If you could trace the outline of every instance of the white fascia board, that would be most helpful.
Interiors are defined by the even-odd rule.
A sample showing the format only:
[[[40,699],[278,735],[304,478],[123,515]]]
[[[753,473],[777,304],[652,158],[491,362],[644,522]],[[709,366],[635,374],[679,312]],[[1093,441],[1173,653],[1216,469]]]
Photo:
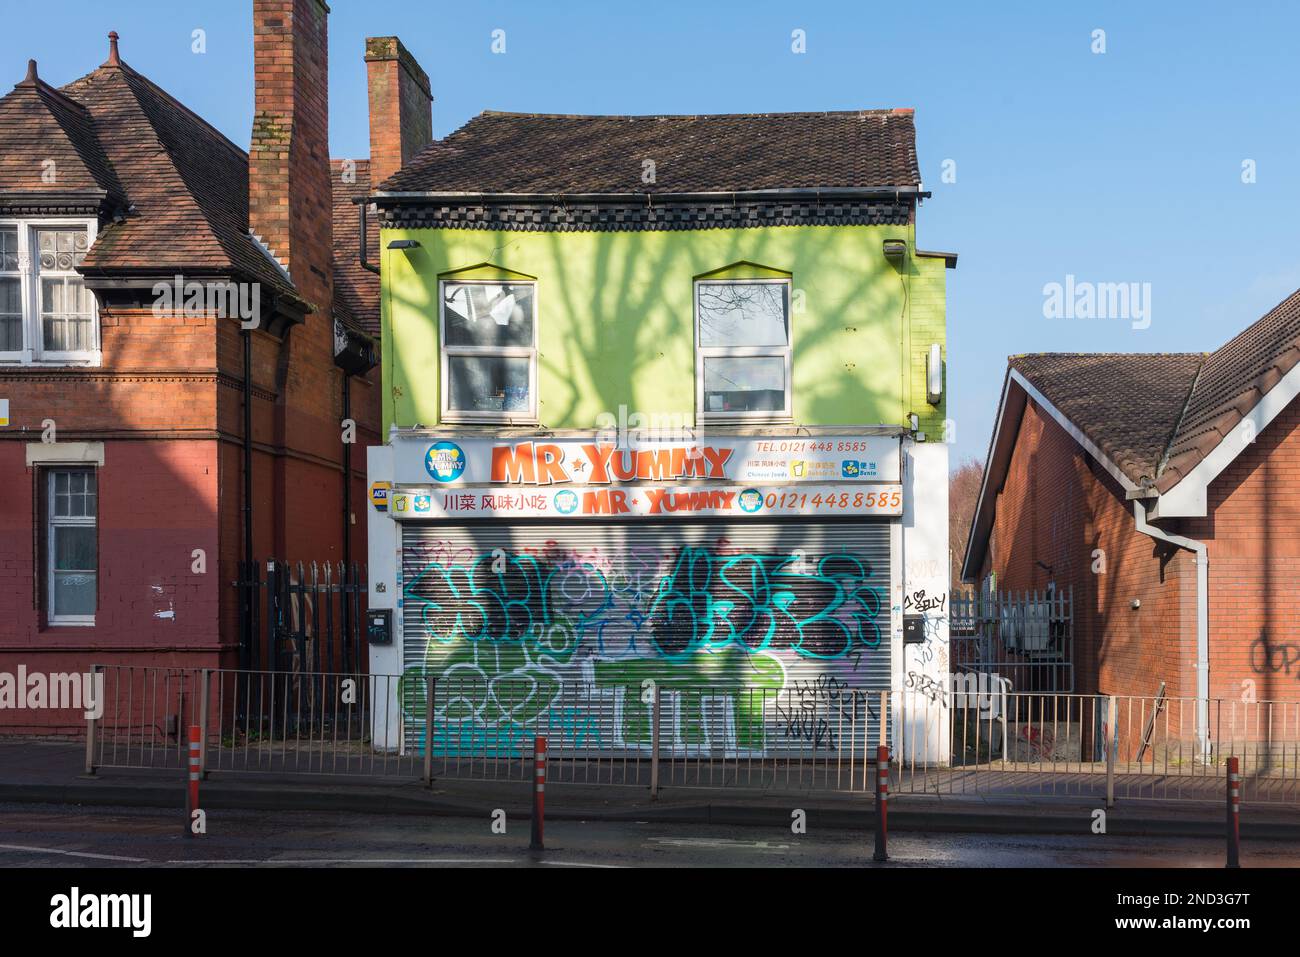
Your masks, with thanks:
[[[1300,392],[1300,364],[1297,364],[1270,390],[1260,400],[1192,471],[1169,490],[1161,494],[1156,507],[1151,513],[1151,518],[1202,517],[1208,513],[1208,486],[1230,464],[1255,441],[1266,426],[1291,403]]]
[[[1028,380],[1013,368],[1008,374],[1064,429],[1119,483],[1126,493],[1132,493],[1131,497],[1144,497],[1148,495],[1148,491],[1140,487],[1125,475],[1120,468],[1071,421],[1036,389]]]
[[[999,445],[999,440],[1005,421],[1008,397],[1011,384],[1009,376],[1005,380],[995,420],[994,429],[981,479],[981,484],[972,518],[972,527],[965,554],[962,561],[961,574],[963,582],[972,582],[978,573],[978,568],[972,565],[973,552],[977,539],[983,538],[980,548],[985,551],[988,546],[988,537],[976,534],[988,503],[990,479]],[[992,518],[988,520],[991,528]]]

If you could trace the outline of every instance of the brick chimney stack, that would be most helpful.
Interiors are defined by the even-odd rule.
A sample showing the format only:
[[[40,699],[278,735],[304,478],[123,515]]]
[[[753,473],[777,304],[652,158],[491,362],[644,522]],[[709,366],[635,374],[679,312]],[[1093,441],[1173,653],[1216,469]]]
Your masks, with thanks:
[[[332,301],[332,219],[328,132],[328,7],[323,0],[253,0],[255,108],[249,158],[249,225],[285,267],[303,298],[327,311]]]
[[[373,189],[395,173],[432,141],[432,95],[428,76],[397,37],[374,37],[366,39],[370,132],[370,180]]]

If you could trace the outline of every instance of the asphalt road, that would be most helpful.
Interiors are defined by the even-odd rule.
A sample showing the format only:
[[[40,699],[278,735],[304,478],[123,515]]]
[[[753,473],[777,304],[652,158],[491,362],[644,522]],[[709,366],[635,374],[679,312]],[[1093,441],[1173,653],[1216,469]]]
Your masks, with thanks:
[[[775,828],[745,828],[688,824],[553,821],[547,826],[545,854],[529,855],[529,821],[506,820],[506,834],[493,833],[491,820],[279,811],[223,811],[209,816],[206,836],[187,840],[181,833],[182,813],[130,808],[95,808],[0,804],[0,867],[352,866],[357,865],[475,867],[489,866],[660,867],[851,867],[870,862],[871,834],[829,829],[797,835]],[[891,867],[1223,867],[1223,844],[1209,840],[1141,838],[898,833],[890,840]],[[1300,844],[1244,845],[1244,866],[1300,867]]]

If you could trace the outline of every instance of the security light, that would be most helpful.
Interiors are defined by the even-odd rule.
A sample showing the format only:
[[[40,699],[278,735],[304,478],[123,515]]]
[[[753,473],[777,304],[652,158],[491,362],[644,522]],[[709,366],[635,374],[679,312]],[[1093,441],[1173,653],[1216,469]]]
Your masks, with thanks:
[[[901,267],[903,263],[906,253],[906,242],[902,240],[892,239],[886,239],[883,243],[883,250],[886,259],[897,267]]]
[[[927,401],[931,404],[937,404],[942,396],[943,384],[943,367],[941,349],[939,343],[933,343],[928,354],[926,371],[927,393]]]
[[[420,247],[419,241],[406,239],[407,240],[392,240],[388,245],[388,249],[392,250],[397,249],[410,249]]]

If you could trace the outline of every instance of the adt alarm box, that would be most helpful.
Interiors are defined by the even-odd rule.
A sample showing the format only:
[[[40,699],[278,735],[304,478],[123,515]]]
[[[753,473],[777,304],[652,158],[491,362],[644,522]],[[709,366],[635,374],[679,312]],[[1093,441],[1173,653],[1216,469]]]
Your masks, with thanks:
[[[386,609],[368,610],[367,617],[367,633],[369,644],[392,644],[392,610]]]
[[[903,634],[903,644],[925,643],[924,629],[924,615],[904,615]]]

